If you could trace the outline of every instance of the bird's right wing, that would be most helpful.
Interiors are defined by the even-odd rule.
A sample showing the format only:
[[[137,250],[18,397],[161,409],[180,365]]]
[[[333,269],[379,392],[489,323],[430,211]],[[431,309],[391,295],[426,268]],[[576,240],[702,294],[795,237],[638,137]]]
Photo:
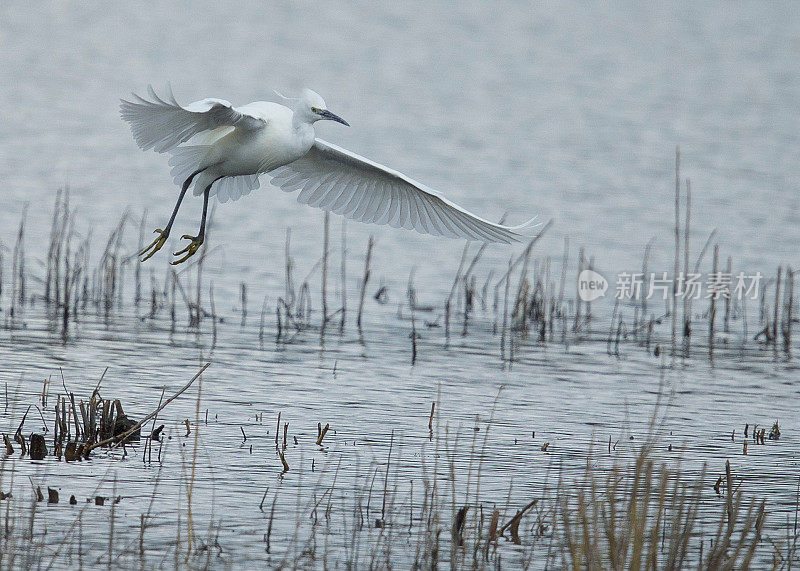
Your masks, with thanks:
[[[169,86],[167,86],[167,95],[163,99],[156,94],[152,86],[148,85],[149,100],[133,94],[134,101],[121,100],[120,110],[122,118],[129,123],[135,140],[142,150],[154,149],[159,153],[171,150],[199,133],[225,127],[232,127],[250,130],[262,128],[266,125],[263,119],[239,111],[226,100],[209,98],[192,103],[184,107],[177,102]]]
[[[519,231],[531,227],[533,220],[519,226],[510,227],[490,222],[471,213],[445,198],[435,191],[398,172],[317,138],[311,149],[304,157],[270,172],[272,183],[288,193],[299,189],[298,202],[321,208],[361,222],[390,225],[433,235],[482,241],[508,243],[521,240]]]

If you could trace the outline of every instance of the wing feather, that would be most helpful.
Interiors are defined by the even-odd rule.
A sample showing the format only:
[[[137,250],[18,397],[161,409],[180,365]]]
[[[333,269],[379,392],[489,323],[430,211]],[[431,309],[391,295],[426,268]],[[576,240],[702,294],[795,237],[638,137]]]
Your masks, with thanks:
[[[272,184],[286,191],[303,189],[297,198],[299,202],[329,210],[355,220],[406,228],[434,235],[484,241],[508,243],[522,239],[520,232],[533,227],[533,219],[519,226],[507,226],[490,222],[467,211],[435,191],[393,170],[332,144],[316,139],[310,151],[300,159],[271,172]]]
[[[332,176],[323,177],[319,183],[312,181],[308,183],[311,187],[313,189],[308,199],[307,204],[316,207],[320,207],[321,201],[328,195],[327,186],[323,184],[326,182],[330,182]],[[338,185],[334,185],[333,189],[345,187],[347,181],[341,181]]]
[[[376,180],[369,185],[364,190],[364,195],[359,202],[358,208],[353,214],[355,219],[361,222],[372,222],[372,217],[374,216],[377,205],[377,201],[383,194],[383,185]]]
[[[337,213],[352,219],[357,219],[354,214],[358,207],[361,199],[364,195],[368,186],[373,182],[368,179],[359,180],[352,188],[354,189],[348,198],[340,207]]]
[[[215,130],[221,127],[232,127],[250,130],[262,128],[266,123],[263,119],[236,109],[226,100],[212,98],[200,100],[182,107],[176,100],[169,85],[165,98],[161,97],[148,85],[148,100],[133,93],[133,101],[121,100],[120,111],[122,118],[129,123],[134,138],[142,150],[154,149],[160,153],[172,149],[202,132]]]
[[[345,185],[337,185],[329,190],[325,189],[324,194],[318,202],[317,206],[322,209],[328,211],[333,211],[333,206],[345,191]],[[352,177],[348,182],[348,183],[352,183]]]
[[[229,201],[235,201],[244,196],[249,194],[252,190],[258,189],[260,185],[258,174],[254,175],[243,175],[231,177],[225,177],[215,182],[212,188],[211,195],[216,195],[219,202],[224,203]]]

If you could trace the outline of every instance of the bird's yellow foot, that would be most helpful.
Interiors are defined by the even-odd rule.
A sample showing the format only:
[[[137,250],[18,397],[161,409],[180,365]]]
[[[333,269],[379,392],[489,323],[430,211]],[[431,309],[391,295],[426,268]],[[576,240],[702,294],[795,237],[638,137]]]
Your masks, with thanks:
[[[141,261],[144,262],[161,249],[169,236],[169,228],[165,231],[161,229],[157,229],[153,232],[160,235],[155,240],[138,254],[140,256],[144,256]]]
[[[204,236],[199,236],[183,235],[181,239],[187,239],[191,241],[186,247],[174,253],[175,256],[179,256],[182,254],[186,254],[181,258],[170,263],[173,265],[177,265],[185,261],[195,254],[204,241]]]

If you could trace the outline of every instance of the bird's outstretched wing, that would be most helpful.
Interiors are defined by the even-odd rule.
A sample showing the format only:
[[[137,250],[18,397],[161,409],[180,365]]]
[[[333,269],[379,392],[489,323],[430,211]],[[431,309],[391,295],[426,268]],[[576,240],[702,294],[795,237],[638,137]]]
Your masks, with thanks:
[[[390,225],[433,235],[482,241],[508,243],[521,240],[519,231],[532,227],[533,220],[519,226],[510,227],[490,222],[469,212],[427,187],[398,172],[317,138],[311,149],[304,157],[270,172],[272,183],[287,192],[299,190],[298,202],[327,210],[361,222]]]
[[[249,129],[260,129],[266,124],[263,119],[241,112],[232,106],[228,101],[211,98],[198,101],[182,107],[176,100],[169,86],[165,98],[160,98],[148,84],[149,100],[133,94],[134,101],[121,100],[120,110],[122,118],[129,123],[135,140],[142,150],[154,149],[160,153],[170,150],[201,132],[226,127]]]

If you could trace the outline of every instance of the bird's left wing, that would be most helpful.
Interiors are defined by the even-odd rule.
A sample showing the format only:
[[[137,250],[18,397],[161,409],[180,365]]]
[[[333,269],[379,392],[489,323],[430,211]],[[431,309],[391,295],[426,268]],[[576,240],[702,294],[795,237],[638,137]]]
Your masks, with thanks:
[[[317,138],[311,149],[304,157],[270,172],[271,182],[286,192],[300,190],[298,202],[321,208],[361,222],[390,225],[433,235],[482,241],[508,243],[521,240],[519,231],[531,227],[533,220],[519,226],[510,227],[490,222],[471,213],[445,198],[435,191],[398,172]]]
[[[135,140],[142,150],[154,149],[160,153],[170,150],[201,132],[213,130],[222,127],[232,127],[250,130],[264,127],[265,120],[235,109],[227,100],[208,98],[182,107],[177,101],[168,85],[166,98],[159,97],[150,85],[148,86],[149,100],[133,94],[134,101],[121,100],[120,110],[122,118],[129,123]]]

